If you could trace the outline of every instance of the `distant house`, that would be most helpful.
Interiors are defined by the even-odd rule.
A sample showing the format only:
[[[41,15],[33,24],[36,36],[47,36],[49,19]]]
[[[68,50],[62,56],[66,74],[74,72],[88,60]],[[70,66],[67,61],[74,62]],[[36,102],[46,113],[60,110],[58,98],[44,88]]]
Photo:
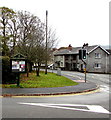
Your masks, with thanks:
[[[85,47],[84,45],[84,49],[86,49],[87,53],[87,59],[85,61],[87,64],[87,72],[91,72],[104,73],[111,73],[111,65],[109,64],[109,60],[111,56],[111,52],[107,50],[106,50],[100,46],[96,45],[92,46],[88,46],[88,45],[87,43]],[[54,53],[54,63],[55,67],[59,67],[64,70],[83,71],[84,67],[84,63],[79,59],[79,50],[83,47],[72,47],[70,44],[68,47],[64,49],[60,49]]]

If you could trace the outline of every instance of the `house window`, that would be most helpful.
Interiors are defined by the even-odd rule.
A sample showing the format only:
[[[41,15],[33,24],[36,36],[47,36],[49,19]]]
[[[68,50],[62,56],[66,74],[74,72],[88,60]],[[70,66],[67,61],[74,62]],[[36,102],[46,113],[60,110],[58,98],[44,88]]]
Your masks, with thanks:
[[[95,53],[95,58],[101,58],[101,54],[99,53]]]
[[[101,63],[95,63],[95,68],[101,68]]]
[[[63,66],[63,62],[61,62],[61,66]]]

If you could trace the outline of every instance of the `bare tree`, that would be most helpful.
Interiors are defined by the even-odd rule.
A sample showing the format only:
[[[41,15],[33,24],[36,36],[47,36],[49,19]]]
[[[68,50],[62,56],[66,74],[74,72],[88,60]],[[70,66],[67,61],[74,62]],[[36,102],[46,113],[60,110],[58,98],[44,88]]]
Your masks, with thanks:
[[[56,36],[56,31],[51,29],[52,28],[49,28],[48,35],[48,43],[47,41],[48,51],[47,49],[48,53],[48,59],[49,61],[51,57],[50,53],[51,55],[52,48],[56,47],[58,43],[58,38]]]
[[[37,17],[30,13],[26,11],[20,11],[15,13],[14,11],[8,8],[2,7],[1,9],[2,11],[0,19],[0,26],[1,24],[0,33],[0,38],[2,38],[3,52],[4,55],[6,55],[10,47],[11,55],[12,55],[19,52],[26,56],[27,56],[28,63],[35,63],[38,65],[37,70],[36,68],[37,74],[38,77],[39,75],[40,67],[43,62],[44,64],[46,60],[49,61],[51,56],[51,50],[54,46],[57,41],[56,34],[55,36],[55,31],[51,31],[53,30],[48,28],[47,41],[47,54],[46,52],[46,41],[45,43],[46,28],[45,24]],[[27,75],[28,77],[29,65],[30,64],[26,65],[28,66]],[[47,55],[47,58],[46,56]]]
[[[43,45],[44,37],[44,25],[40,20],[40,19],[33,15],[28,12],[24,11],[26,12],[18,12],[18,17],[20,22],[19,29],[19,36],[18,47],[18,51],[25,55],[25,57],[26,55],[29,62],[34,62],[40,64],[40,57],[38,57],[40,53],[42,54],[41,51],[42,53],[42,49],[40,52],[39,48],[40,50],[42,45]]]
[[[14,55],[15,53],[15,49],[17,44],[17,40],[19,35],[18,36],[19,27],[19,23],[17,22],[19,22],[16,14],[14,14],[12,18],[9,20],[8,25],[9,26],[8,29],[10,33],[10,37],[9,44],[11,51],[11,55]]]

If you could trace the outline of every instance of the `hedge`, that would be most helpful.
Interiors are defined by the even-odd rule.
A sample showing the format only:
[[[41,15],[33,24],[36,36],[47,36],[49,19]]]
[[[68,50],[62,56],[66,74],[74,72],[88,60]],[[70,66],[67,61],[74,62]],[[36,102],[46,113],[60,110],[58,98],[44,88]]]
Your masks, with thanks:
[[[2,61],[2,84],[11,83],[16,83],[16,75],[13,73],[11,73],[10,68],[10,58],[7,56],[3,56],[1,57]]]

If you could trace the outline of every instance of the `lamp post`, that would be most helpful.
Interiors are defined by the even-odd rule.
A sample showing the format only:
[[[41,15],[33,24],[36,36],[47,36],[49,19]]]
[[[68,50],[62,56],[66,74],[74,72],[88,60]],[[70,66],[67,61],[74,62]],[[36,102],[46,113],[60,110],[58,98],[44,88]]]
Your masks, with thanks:
[[[47,23],[48,11],[46,9],[46,57],[45,70],[45,74],[47,74]]]

